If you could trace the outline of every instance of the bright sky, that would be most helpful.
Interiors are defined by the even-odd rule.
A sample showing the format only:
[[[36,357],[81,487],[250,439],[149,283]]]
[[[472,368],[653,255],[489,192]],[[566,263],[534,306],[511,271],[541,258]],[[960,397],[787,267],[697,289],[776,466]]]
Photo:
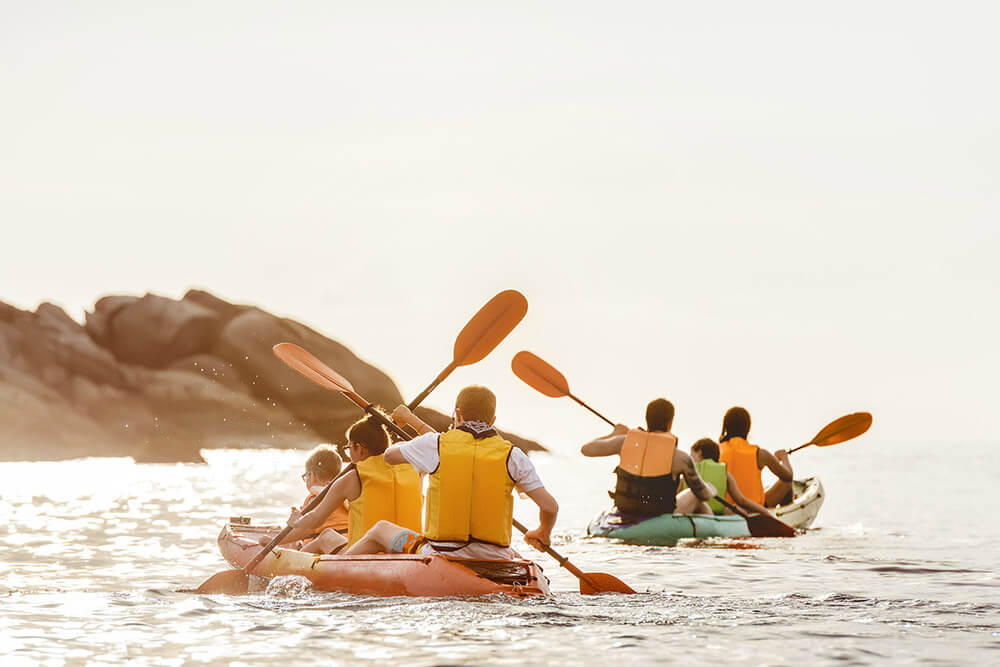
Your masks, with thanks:
[[[501,423],[552,444],[584,440],[608,429],[568,399],[545,399],[510,374],[509,359],[528,348],[563,370],[575,394],[615,420],[639,424],[648,399],[665,395],[677,404],[675,430],[684,442],[718,434],[724,410],[737,403],[752,411],[756,441],[773,448],[804,442],[833,417],[861,409],[875,413],[874,439],[994,440],[1000,285],[1000,103],[995,3],[609,3],[209,2],[167,9],[129,2],[0,2],[0,214],[5,250],[0,267],[0,299],[29,309],[51,299],[77,317],[104,293],[180,295],[192,285],[294,317],[345,343],[392,375],[411,398],[449,362],[454,337],[472,314],[501,288],[522,290],[530,302],[527,319],[488,361],[457,371],[427,402],[446,410],[460,386],[477,381],[498,389]]]

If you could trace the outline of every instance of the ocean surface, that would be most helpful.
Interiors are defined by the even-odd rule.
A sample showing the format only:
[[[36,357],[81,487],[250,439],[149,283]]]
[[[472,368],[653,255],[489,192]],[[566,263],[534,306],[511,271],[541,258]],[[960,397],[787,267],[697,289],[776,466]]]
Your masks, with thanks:
[[[229,515],[251,515],[259,522],[283,522],[289,506],[301,502],[303,451],[207,451],[208,465],[137,465],[129,459],[88,459],[62,462],[0,463],[0,661],[1,665],[124,664],[325,664],[392,661],[407,664],[644,664],[699,661],[715,664],[1000,663],[1000,526],[995,509],[994,478],[1000,468],[1000,443],[882,443],[865,438],[824,449],[812,447],[792,455],[797,477],[820,475],[828,496],[813,530],[793,539],[692,540],[673,547],[634,547],[583,537],[589,519],[608,505],[611,460],[583,460],[567,442],[560,455],[535,455],[541,475],[562,505],[553,545],[585,570],[609,572],[631,584],[641,595],[580,596],[575,579],[544,555],[516,542],[523,554],[534,553],[552,581],[553,596],[541,600],[377,598],[315,592],[296,579],[275,580],[266,592],[239,597],[180,594],[224,568],[214,538]],[[526,525],[537,525],[529,501],[517,500],[515,512]]]

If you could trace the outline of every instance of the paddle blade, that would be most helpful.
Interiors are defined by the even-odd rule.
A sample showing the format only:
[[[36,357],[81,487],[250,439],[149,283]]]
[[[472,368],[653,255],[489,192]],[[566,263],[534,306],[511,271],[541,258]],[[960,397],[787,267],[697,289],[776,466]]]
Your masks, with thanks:
[[[297,345],[290,343],[279,343],[272,348],[275,355],[294,370],[315,383],[328,389],[343,392],[354,392],[353,387],[349,381],[306,350]]]
[[[568,383],[565,377],[557,370],[539,357],[528,351],[521,351],[514,356],[511,363],[511,368],[515,375],[530,386],[546,396],[555,397],[563,397],[570,394]]]
[[[749,530],[752,537],[794,537],[796,533],[795,529],[776,518],[766,514],[754,514],[746,517]]]
[[[506,290],[496,295],[477,312],[458,335],[454,345],[454,365],[459,366],[469,365],[484,359],[513,330],[526,314],[528,305],[526,298],[517,290]]]
[[[249,593],[250,577],[241,569],[237,569],[216,573],[195,589],[187,589],[180,591],[202,594],[216,594],[239,595]]]
[[[624,582],[610,574],[598,572],[586,572],[583,577],[579,578],[579,585],[580,593],[586,595],[609,593],[636,594],[637,592],[630,587]]]
[[[822,429],[812,440],[812,444],[823,447],[840,443],[858,437],[867,431],[871,425],[873,419],[871,414],[866,412],[860,412],[844,416],[832,422]]]

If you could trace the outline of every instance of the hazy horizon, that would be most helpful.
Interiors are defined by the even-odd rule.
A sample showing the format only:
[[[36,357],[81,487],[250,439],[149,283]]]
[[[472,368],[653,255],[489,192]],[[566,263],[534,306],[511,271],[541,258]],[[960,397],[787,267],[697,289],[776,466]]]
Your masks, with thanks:
[[[824,8],[795,4],[686,6],[655,3],[462,6],[213,3],[189,8],[57,3],[3,4],[0,77],[6,100],[0,109],[0,214],[8,252],[0,266],[0,300],[31,309],[47,299],[77,317],[105,293],[179,295],[194,286],[298,320],[337,340],[389,374],[410,399],[446,365],[456,333],[482,304],[500,289],[519,289],[530,301],[524,323],[482,364],[457,370],[425,403],[446,410],[459,387],[476,381],[497,388],[500,424],[541,441],[573,442],[606,432],[607,426],[568,399],[547,399],[519,382],[508,369],[512,354],[527,348],[562,370],[575,394],[612,419],[640,424],[647,400],[664,395],[677,405],[676,431],[686,445],[701,436],[717,437],[723,411],[737,403],[751,410],[755,440],[772,448],[802,443],[834,417],[863,409],[875,414],[870,440],[996,441],[990,425],[997,368],[1000,225],[1000,97],[992,81],[1000,50],[991,34],[999,13],[993,4],[853,3]]]

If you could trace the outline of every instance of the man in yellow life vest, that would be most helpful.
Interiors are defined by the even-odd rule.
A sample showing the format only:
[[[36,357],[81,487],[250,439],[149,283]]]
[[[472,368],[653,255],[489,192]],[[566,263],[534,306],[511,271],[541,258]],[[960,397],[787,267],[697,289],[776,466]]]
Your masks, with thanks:
[[[444,433],[436,433],[404,406],[397,407],[392,418],[401,425],[410,425],[420,434],[413,440],[390,447],[385,454],[386,461],[395,464],[409,463],[418,471],[429,475],[424,533],[389,521],[380,522],[345,553],[350,555],[384,552],[431,554],[440,553],[469,558],[508,560],[518,555],[511,549],[513,490],[517,489],[528,496],[539,508],[539,527],[525,533],[525,541],[539,550],[548,544],[558,511],[558,503],[546,490],[526,454],[501,437],[494,428],[496,399],[491,390],[481,386],[468,386],[461,391],[456,400],[452,427]]]
[[[354,544],[373,526],[383,519],[417,531],[421,529],[422,481],[419,474],[408,464],[392,465],[385,460],[384,454],[389,443],[389,437],[383,426],[366,416],[354,424],[347,431],[348,449],[353,469],[335,481],[319,505],[299,518],[290,520],[289,525],[293,527],[286,541],[294,541],[310,535],[347,499],[349,505],[347,538],[333,530],[326,531],[303,549],[316,553],[335,553],[345,545]]]
[[[751,444],[747,441],[751,423],[750,415],[746,409],[737,406],[728,410],[725,415],[719,442],[720,454],[719,460],[727,465],[727,469],[733,476],[746,498],[767,507],[774,507],[786,501],[793,488],[793,470],[786,450],[778,450],[773,453],[756,445]],[[765,492],[760,472],[766,467],[779,479]]]
[[[646,411],[647,430],[632,429],[620,424],[608,435],[582,445],[581,451],[585,456],[594,457],[619,455],[619,464],[615,469],[617,480],[615,491],[610,493],[620,514],[630,516],[656,516],[660,514],[706,512],[708,508],[700,501],[707,501],[715,495],[715,489],[700,478],[690,455],[677,448],[677,438],[670,431],[674,415],[674,405],[665,399],[659,398],[648,403]],[[683,503],[678,504],[677,491],[680,475],[693,493],[682,498]]]
[[[741,492],[732,474],[728,472],[726,464],[719,461],[719,446],[709,438],[702,438],[694,443],[691,447],[691,457],[698,473],[701,478],[714,486],[718,495],[722,497],[728,496],[733,504],[737,505],[750,512],[770,514],[767,509],[760,504],[746,498]],[[699,509],[699,513],[732,514],[731,510],[713,498],[707,501],[707,506]],[[685,495],[691,495],[690,489],[684,489],[678,496],[678,505],[686,504]]]

